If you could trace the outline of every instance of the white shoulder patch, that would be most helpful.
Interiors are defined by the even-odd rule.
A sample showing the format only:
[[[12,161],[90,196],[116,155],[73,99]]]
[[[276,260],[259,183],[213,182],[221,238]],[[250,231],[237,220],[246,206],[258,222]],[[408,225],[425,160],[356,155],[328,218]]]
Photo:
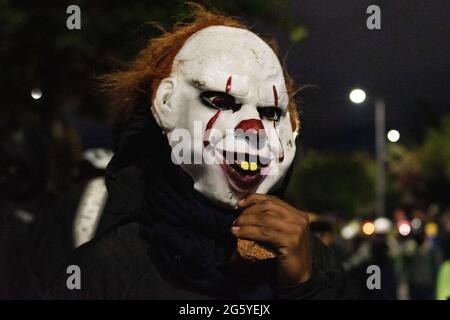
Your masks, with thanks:
[[[95,233],[107,199],[107,192],[104,177],[100,177],[92,180],[88,183],[81,198],[81,200],[73,224],[73,240],[74,248],[76,248],[92,239]]]

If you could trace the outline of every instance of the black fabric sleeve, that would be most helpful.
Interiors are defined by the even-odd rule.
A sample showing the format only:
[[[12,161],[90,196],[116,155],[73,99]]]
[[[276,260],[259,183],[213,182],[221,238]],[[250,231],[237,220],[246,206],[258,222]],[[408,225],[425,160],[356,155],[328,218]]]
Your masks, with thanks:
[[[345,274],[341,265],[337,260],[332,251],[324,245],[315,236],[311,236],[311,247],[313,258],[313,267],[311,277],[305,282],[296,286],[277,286],[275,289],[275,294],[278,299],[313,300],[345,299]]]
[[[100,239],[87,243],[76,250],[71,257],[62,267],[59,271],[44,295],[44,299],[84,300],[111,299],[126,299],[130,289],[134,286],[136,282],[148,268],[148,264],[146,248],[141,245],[136,236],[136,230],[132,227],[120,228]],[[75,265],[79,267],[81,271],[81,289],[69,289],[67,285],[67,279],[72,275],[66,272],[69,265]]]

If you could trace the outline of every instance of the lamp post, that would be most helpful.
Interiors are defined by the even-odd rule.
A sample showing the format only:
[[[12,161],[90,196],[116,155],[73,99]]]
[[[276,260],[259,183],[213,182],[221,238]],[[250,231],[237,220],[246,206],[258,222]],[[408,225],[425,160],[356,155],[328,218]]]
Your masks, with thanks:
[[[376,152],[376,162],[377,166],[376,173],[376,188],[375,192],[376,196],[375,201],[375,206],[376,214],[380,216],[385,216],[385,200],[386,180],[385,176],[386,168],[386,141],[385,134],[386,130],[385,103],[383,99],[377,98],[375,101],[375,130]]]
[[[386,127],[385,104],[383,99],[377,98],[375,101],[375,116],[374,120],[375,128],[375,142],[376,164],[375,209],[376,216],[385,216],[385,204],[386,182],[385,174],[386,156],[386,144],[385,135]],[[350,93],[349,97],[352,102],[356,104],[359,104],[365,101],[366,97],[366,93],[361,89],[353,89]]]

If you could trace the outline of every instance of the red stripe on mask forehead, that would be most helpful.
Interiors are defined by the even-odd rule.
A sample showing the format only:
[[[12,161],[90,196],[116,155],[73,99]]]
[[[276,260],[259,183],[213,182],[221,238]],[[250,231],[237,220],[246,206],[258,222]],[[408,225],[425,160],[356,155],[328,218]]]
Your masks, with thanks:
[[[227,80],[225,91],[228,95],[230,93],[231,89],[232,82],[232,78],[230,75],[229,78]]]
[[[275,85],[273,85],[273,91],[274,99],[274,103],[275,107],[278,107],[278,95]]]

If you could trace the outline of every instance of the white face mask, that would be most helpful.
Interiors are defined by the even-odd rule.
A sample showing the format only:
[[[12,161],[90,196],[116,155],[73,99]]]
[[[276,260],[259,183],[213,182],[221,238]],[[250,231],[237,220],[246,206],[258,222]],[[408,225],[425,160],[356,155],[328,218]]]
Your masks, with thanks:
[[[189,134],[189,149],[184,149],[183,158],[193,159],[194,164],[182,163],[182,168],[194,179],[194,188],[216,203],[229,207],[235,207],[239,200],[252,193],[267,193],[282,181],[287,170],[291,164],[295,153],[295,134],[292,130],[288,109],[288,96],[282,69],[278,59],[270,47],[254,33],[243,29],[221,26],[212,26],[199,31],[189,38],[175,58],[170,77],[162,80],[155,94],[152,111],[158,123],[167,135],[174,159],[180,145],[180,131]],[[243,137],[238,129],[247,132],[247,138]],[[254,143],[257,136],[259,144]]]

